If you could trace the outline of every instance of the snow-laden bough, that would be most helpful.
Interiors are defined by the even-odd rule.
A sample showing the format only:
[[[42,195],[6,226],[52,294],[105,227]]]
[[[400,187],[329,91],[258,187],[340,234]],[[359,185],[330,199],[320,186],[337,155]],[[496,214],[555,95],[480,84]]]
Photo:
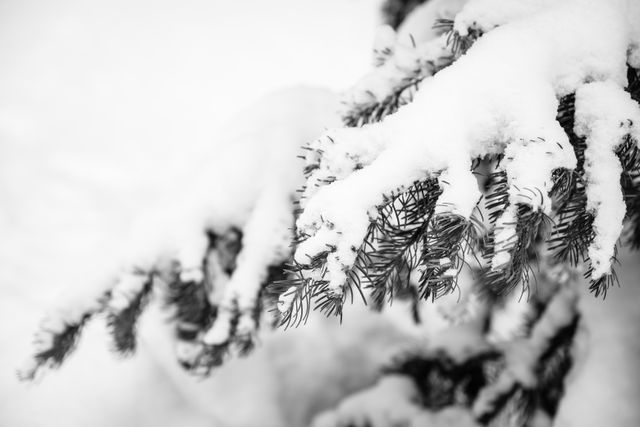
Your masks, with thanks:
[[[419,226],[428,234],[434,220],[449,215],[469,224],[483,192],[474,174],[478,159],[498,159],[495,172],[505,176],[505,197],[489,237],[492,255],[488,264],[489,283],[497,283],[496,275],[509,275],[508,287],[521,280],[523,272],[516,267],[535,238],[541,221],[557,216],[557,191],[562,173],[584,167],[583,181],[590,235],[586,240],[592,281],[599,281],[611,274],[611,266],[626,210],[618,177],[621,171],[619,150],[625,141],[638,146],[640,108],[627,92],[627,69],[640,67],[639,55],[640,37],[636,24],[640,19],[640,4],[626,0],[578,0],[544,1],[471,0],[457,14],[451,26],[457,37],[477,37],[470,50],[450,65],[422,79],[410,102],[391,114],[380,114],[381,121],[355,128],[333,129],[309,146],[306,156],[308,180],[302,200],[302,211],[296,223],[299,242],[294,261],[303,274],[299,286],[315,286],[332,300],[343,301],[351,283],[359,281],[370,248],[381,244],[374,239],[381,223],[405,221],[393,206],[399,196],[416,193],[416,186],[437,183],[429,195],[432,207],[422,212],[423,217],[403,222],[402,236]],[[565,129],[557,118],[561,101],[575,94],[575,129]],[[379,72],[384,85],[364,80],[378,90],[358,89],[379,101],[398,86],[385,72]],[[393,48],[384,49],[389,56],[380,67],[393,67]],[[579,155],[573,137],[582,138],[587,148]]]
[[[281,264],[290,257],[296,192],[303,182],[303,164],[297,157],[299,147],[319,134],[325,127],[337,125],[337,96],[324,89],[301,87],[276,92],[242,113],[222,131],[215,152],[194,167],[203,172],[186,181],[180,191],[152,212],[142,215],[132,229],[132,239],[122,250],[126,253],[121,271],[111,280],[106,279],[102,289],[92,289],[84,299],[67,300],[44,321],[38,333],[33,357],[19,375],[30,380],[43,368],[59,366],[73,349],[85,324],[92,318],[105,313],[116,351],[129,355],[136,349],[136,327],[140,314],[151,297],[158,296],[170,313],[175,336],[175,351],[179,363],[191,372],[205,374],[222,363],[229,353],[247,354],[252,348],[264,314],[265,284],[282,271]]]

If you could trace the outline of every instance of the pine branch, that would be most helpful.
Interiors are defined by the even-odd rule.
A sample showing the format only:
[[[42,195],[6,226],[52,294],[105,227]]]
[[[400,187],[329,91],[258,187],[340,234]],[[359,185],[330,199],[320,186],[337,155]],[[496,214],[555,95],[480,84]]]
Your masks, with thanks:
[[[406,191],[399,194],[391,199],[379,209],[378,220],[375,225],[376,233],[372,235],[366,247],[371,249],[364,258],[368,261],[361,269],[367,281],[367,288],[371,288],[373,301],[379,304],[388,299],[391,300],[396,291],[408,288],[410,274],[420,263],[419,251],[422,245],[422,241],[431,221],[441,190],[436,179],[431,179],[415,184]]]
[[[417,182],[406,190],[390,196],[385,203],[378,208],[377,219],[371,223],[366,236],[360,248],[356,249],[356,259],[350,270],[346,272],[347,278],[342,293],[337,294],[329,290],[329,282],[324,276],[326,258],[333,248],[329,248],[312,259],[306,265],[294,264],[290,265],[291,278],[275,283],[271,288],[273,292],[279,292],[281,296],[281,324],[287,326],[298,325],[306,320],[312,300],[316,302],[315,308],[327,315],[342,316],[342,307],[347,299],[352,300],[357,291],[365,301],[362,291],[363,287],[371,290],[372,298],[379,307],[386,298],[392,298],[395,291],[409,287],[409,274],[416,267],[419,260],[417,250],[421,240],[427,230],[441,190],[436,179],[428,179],[421,182]]]
[[[587,200],[586,191],[586,187],[581,176],[577,173],[573,173],[573,182],[574,186],[567,200],[559,210],[554,228],[548,241],[550,248],[558,262],[567,262],[576,267],[582,261],[587,259],[587,251],[590,244],[593,239],[593,216],[586,209]]]
[[[362,290],[361,276],[363,267],[366,263],[367,251],[362,247],[358,252],[354,266],[347,274],[348,279],[341,293],[335,293],[329,287],[329,281],[325,279],[324,265],[328,252],[322,253],[315,257],[306,265],[300,265],[294,261],[286,267],[288,277],[271,283],[268,288],[270,293],[279,297],[278,307],[279,315],[279,325],[286,327],[296,327],[307,321],[311,310],[318,310],[326,316],[336,316],[342,318],[342,309],[344,304],[348,299],[352,302],[356,290],[360,295],[362,300],[367,303]],[[319,277],[315,277],[314,271],[320,271]],[[370,229],[371,235],[375,226],[373,222]],[[367,245],[367,238],[363,246]]]
[[[342,116],[343,122],[346,127],[360,127],[372,123],[380,122],[387,116],[396,112],[403,106],[411,103],[423,80],[434,75],[451,64],[454,60],[454,56],[446,55],[441,55],[430,58],[423,58],[417,62],[414,68],[396,70],[402,76],[392,85],[384,96],[376,95],[371,92],[367,92],[366,101],[354,102],[344,102],[345,106]],[[353,91],[362,90],[358,85]],[[383,71],[374,71],[374,73]],[[373,78],[368,76],[365,78]],[[432,42],[437,43],[437,40]]]
[[[174,274],[173,280],[168,283],[165,301],[166,307],[173,309],[173,318],[177,323],[177,334],[180,339],[191,340],[195,339],[199,331],[206,329],[212,323],[216,316],[217,308],[211,305],[208,300],[207,291],[203,282],[184,281],[180,280],[179,274]]]
[[[618,151],[618,155],[621,161],[623,168],[623,172],[621,181],[627,209],[626,219],[628,224],[624,241],[635,249],[640,248],[640,151],[637,147],[637,143],[630,138],[626,138],[623,144]],[[633,99],[640,104],[640,77],[638,71],[628,66],[628,83],[627,90]]]
[[[557,332],[550,342],[550,346],[540,359],[537,369],[536,377],[538,378],[538,384],[536,390],[536,398],[539,404],[551,417],[555,417],[560,402],[564,396],[565,386],[565,380],[569,372],[573,365],[573,358],[572,354],[574,339],[579,322],[579,316],[576,316],[572,322],[561,328]]]
[[[548,219],[541,211],[531,209],[528,205],[520,204],[515,207],[516,214],[515,221],[496,225],[486,242],[486,250],[484,254],[486,260],[491,263],[490,267],[482,272],[481,280],[485,289],[496,295],[508,294],[519,285],[523,285],[523,293],[528,292],[529,282],[533,274],[531,266],[532,260],[530,249],[538,235],[540,225]],[[496,236],[503,227],[513,228],[514,232],[508,240],[496,242]],[[506,254],[507,263],[502,265],[495,265],[495,257],[504,253]]]
[[[429,298],[433,300],[449,293],[456,287],[458,275],[464,263],[465,250],[472,247],[476,244],[469,240],[473,238],[468,234],[473,230],[470,222],[457,214],[438,214],[431,219],[429,229],[422,237],[422,251],[419,263],[418,271],[420,271],[419,288],[420,295],[424,300]]]
[[[474,28],[470,28],[466,36],[462,36],[454,30],[454,20],[450,19],[438,19],[434,25],[435,28],[441,29],[443,33],[447,34],[447,43],[455,59],[456,59],[465,54],[475,41],[483,35],[482,31]]]
[[[278,298],[277,307],[272,310],[278,314],[278,325],[287,328],[292,327],[297,327],[301,324],[306,322],[309,316],[311,310],[312,296],[314,295],[315,281],[311,278],[305,278],[303,274],[304,268],[298,264],[294,261],[290,264],[286,265],[287,277],[271,282],[268,287],[268,291],[273,297]]]
[[[396,88],[382,101],[353,106],[345,110],[342,118],[344,126],[349,127],[360,127],[367,124],[379,122],[387,116],[396,112],[401,107],[412,102],[415,94],[418,89],[421,81],[432,74],[422,74],[417,71],[415,75],[405,77],[402,84]]]
[[[221,366],[230,353],[231,345],[236,338],[236,333],[238,325],[239,319],[237,304],[234,304],[231,308],[219,309],[218,316],[214,320],[218,322],[228,319],[228,334],[228,338],[224,342],[213,344],[207,344],[206,342],[202,344],[202,349],[193,363],[195,369],[194,372],[202,376],[208,376],[214,368]]]
[[[260,325],[264,297],[263,286],[259,286],[255,298],[255,302],[248,305],[239,299],[238,288],[236,265],[241,246],[242,233],[238,230],[232,229],[221,235],[210,234],[210,245],[208,253],[203,262],[203,270],[206,274],[202,282],[173,281],[173,292],[169,292],[170,305],[176,306],[176,314],[179,348],[179,358],[182,365],[191,372],[203,376],[209,375],[214,367],[221,365],[231,353],[242,357],[248,355],[256,345],[256,333]],[[269,280],[282,280],[286,275],[282,266],[270,266],[268,270],[267,284]],[[215,292],[216,287],[223,288]]]
[[[628,83],[627,90],[631,96],[636,102],[640,103],[640,71],[629,66],[627,69],[627,77]]]
[[[343,122],[346,127],[360,127],[366,124],[379,122],[387,116],[396,112],[401,107],[412,102],[414,95],[418,90],[423,80],[435,75],[441,70],[451,65],[456,58],[449,52],[446,36],[423,41],[417,44],[411,37],[412,45],[392,40],[392,44],[383,46],[382,51],[378,53],[378,66],[360,79],[343,97],[343,110],[342,114]]]
[[[443,351],[432,353],[419,351],[410,352],[398,355],[384,371],[384,375],[395,374],[407,375],[414,381],[420,392],[420,403],[423,407],[436,411],[451,406],[471,406],[477,397],[480,390],[488,385],[490,371],[504,364],[502,354],[492,348],[472,356],[462,362],[457,361]]]
[[[576,308],[577,300],[577,295],[573,290],[565,288],[553,298],[532,330],[530,337],[508,349],[506,356],[507,364],[505,368],[493,382],[481,391],[473,405],[473,410],[477,420],[485,424],[497,417],[511,400],[520,393],[537,389],[537,396],[546,395],[549,399],[562,394],[560,381],[558,376],[568,372],[567,366],[570,362],[568,350],[572,344],[579,316]],[[521,364],[525,353],[534,372],[524,371],[517,366],[510,366],[511,360]],[[551,363],[552,358],[558,358],[555,372],[550,372],[554,367]],[[544,404],[549,406],[551,402]]]
[[[36,350],[30,361],[29,365],[17,372],[18,378],[22,381],[32,381],[43,368],[54,369],[60,367],[63,363],[76,348],[83,329],[89,321],[103,310],[110,295],[107,291],[95,303],[78,313],[60,313],[51,316],[43,321],[35,338],[35,343]]]
[[[615,249],[610,273],[602,276],[595,280],[592,279],[593,268],[590,264],[583,276],[587,279],[590,279],[589,290],[598,298],[601,294],[605,299],[608,289],[614,286],[619,286],[619,281],[614,266],[619,263],[617,257],[618,248],[616,245]]]
[[[136,334],[136,326],[138,319],[148,302],[153,284],[153,274],[141,274],[144,283],[141,289],[137,290],[133,295],[128,295],[128,304],[123,308],[112,308],[113,304],[109,303],[109,308],[106,319],[108,327],[113,338],[114,346],[115,350],[123,355],[129,355],[135,352],[137,343]]]
[[[44,367],[53,368],[58,368],[76,347],[82,329],[91,317],[91,315],[87,313],[77,322],[65,325],[62,331],[52,332],[50,344],[43,341],[35,343],[39,346],[45,346],[42,350],[37,351],[33,356],[34,362],[34,366],[24,371],[20,371],[18,374],[19,379],[23,381],[28,380],[33,380],[40,369]]]
[[[586,147],[585,139],[577,136],[574,131],[575,119],[575,94],[570,94],[561,98],[559,104],[556,119],[563,129],[568,137],[570,142],[573,147],[577,162],[575,170],[560,169],[556,171],[554,175],[554,185],[551,193],[555,200],[554,207],[556,211],[561,210],[564,205],[569,202],[577,186],[584,184],[580,182],[584,174],[584,163],[585,159],[584,154]]]
[[[484,341],[485,345],[475,344],[473,352],[463,356],[456,350],[438,347],[430,348],[426,346],[398,354],[382,374],[392,377],[405,376],[411,379],[419,392],[415,400],[422,409],[437,412],[449,407],[472,408],[477,421],[484,425],[500,425],[519,426],[526,425],[536,411],[543,411],[546,416],[554,417],[559,403],[564,394],[564,382],[573,362],[571,354],[579,318],[576,307],[577,294],[565,284],[550,300],[539,300],[540,312],[524,338],[497,345]]]
[[[508,180],[506,172],[502,169],[499,168],[490,174],[487,181],[487,188],[485,198],[485,207],[488,212],[488,217],[492,225],[494,225],[499,216],[503,213],[507,206],[509,197],[508,192]]]
[[[203,256],[199,274],[192,275],[184,274],[179,264],[175,261],[168,279],[164,299],[165,307],[172,311],[172,319],[175,325],[176,345],[176,356],[181,366],[190,373],[208,375],[215,363],[222,363],[222,358],[216,359],[209,352],[205,355],[206,347],[199,341],[203,332],[207,330],[219,316],[219,307],[211,303],[209,295],[214,287],[220,285],[221,277],[215,277],[212,268],[217,267],[219,274],[226,274],[233,270],[238,248],[234,245],[222,248],[217,248],[228,240],[208,230],[208,246],[206,254]],[[227,250],[232,249],[230,253],[221,258],[221,249]],[[211,256],[217,257],[214,261],[216,265],[211,265]],[[238,243],[242,235],[237,235]]]
[[[629,245],[634,249],[640,249],[640,174],[632,173],[623,173],[623,188],[627,210],[626,216],[627,218],[627,228],[624,237],[624,242]]]
[[[587,254],[589,247],[595,236],[595,232],[593,228],[593,214],[587,210],[587,197],[584,167],[586,143],[585,139],[577,136],[574,131],[575,117],[575,95],[571,94],[561,99],[558,110],[557,119],[567,134],[574,149],[577,161],[577,167],[572,171],[561,170],[554,176],[555,180],[553,192],[555,194],[557,211],[556,222],[548,241],[550,248],[555,254],[556,262],[568,262],[575,267],[581,262],[589,263],[585,274],[585,278],[590,279],[593,270]],[[636,197],[634,180],[640,164],[640,152],[629,137],[624,142],[617,150],[617,154],[623,168],[621,183],[627,207],[627,218],[633,224],[633,214],[631,214]],[[596,297],[600,295],[606,296],[607,289],[619,282],[613,267],[611,273],[590,281],[590,289]],[[633,230],[629,238],[632,243],[635,239]]]

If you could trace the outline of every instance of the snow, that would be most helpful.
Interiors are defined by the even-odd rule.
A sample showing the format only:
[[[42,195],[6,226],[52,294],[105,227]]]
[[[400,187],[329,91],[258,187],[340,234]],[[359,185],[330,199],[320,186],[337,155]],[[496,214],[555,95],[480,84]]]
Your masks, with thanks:
[[[109,308],[114,311],[121,311],[129,307],[132,300],[142,291],[145,284],[149,279],[146,275],[136,274],[125,274],[120,279],[118,283],[113,287],[111,296],[108,302]]]
[[[529,304],[526,297],[517,292],[513,292],[506,296],[502,306],[493,309],[490,314],[491,329],[486,339],[493,344],[498,344],[521,338],[528,331],[528,325],[534,317],[534,310],[531,304]],[[537,286],[535,296],[538,298],[543,291],[541,286]]]
[[[536,366],[540,358],[549,347],[554,336],[563,328],[567,327],[576,319],[577,309],[576,304],[578,295],[575,289],[568,287],[559,291],[553,298],[532,330],[530,336],[523,342],[516,342],[507,352],[507,368],[518,382],[526,387],[535,385],[537,378]]]
[[[297,288],[295,286],[291,286],[279,296],[278,300],[277,307],[280,313],[285,313],[289,311],[293,303],[295,296],[296,292],[295,292]]]
[[[360,392],[344,400],[336,410],[319,415],[312,423],[312,427],[334,427],[346,425],[357,427],[380,427],[398,425],[404,425],[421,412],[421,408],[416,402],[419,396],[419,392],[412,379],[405,376],[393,375],[388,375],[381,378],[374,387]]]
[[[324,88],[298,87],[275,92],[239,114],[241,121],[252,123],[250,130],[233,121],[227,131],[221,131],[218,136],[221,147],[207,163],[201,174],[190,180],[191,186],[183,190],[181,203],[175,203],[174,196],[164,204],[160,203],[149,213],[141,217],[141,223],[132,230],[133,243],[123,242],[128,251],[122,266],[125,276],[115,287],[113,308],[126,307],[127,303],[144,285],[145,275],[160,271],[174,260],[178,262],[181,278],[186,281],[203,279],[202,263],[208,246],[207,229],[223,235],[231,229],[241,230],[243,237],[234,272],[224,283],[219,302],[219,315],[203,339],[206,344],[215,345],[226,343],[237,319],[237,334],[255,334],[257,325],[254,316],[257,299],[270,267],[282,263],[289,256],[292,237],[293,211],[296,191],[303,183],[302,162],[296,157],[301,145],[322,131],[325,125],[337,125],[337,96]],[[72,318],[66,324],[76,324],[88,312],[100,305],[106,285],[101,285],[94,297],[79,304],[74,300],[63,303],[59,315]],[[141,274],[134,275],[126,272],[140,270]]]
[[[248,248],[262,248],[260,253],[240,255],[240,263],[244,265],[262,258],[269,262],[282,258],[283,246],[288,247],[289,237],[282,234],[282,224],[291,224],[291,203],[296,189],[302,185],[301,162],[296,158],[300,145],[311,139],[326,126],[337,123],[332,114],[337,107],[336,97],[327,90],[309,87],[300,87],[270,94],[252,107],[241,112],[215,137],[222,148],[205,160],[198,160],[194,168],[203,172],[189,178],[189,186],[181,190],[180,203],[175,203],[174,195],[159,203],[133,227],[134,243],[128,255],[132,264],[145,257],[153,264],[160,255],[177,257],[184,269],[198,268],[207,245],[204,229],[209,228],[220,235],[234,227],[244,231],[244,239],[249,239]],[[262,230],[264,234],[256,234],[255,230]]]
[[[429,355],[436,355],[440,352],[444,353],[456,363],[461,364],[473,357],[486,352],[491,349],[491,346],[486,340],[482,333],[480,322],[483,317],[474,317],[463,323],[451,326],[445,330],[433,335],[428,339],[426,347]]]
[[[227,340],[233,318],[231,312],[237,309],[240,313],[238,333],[255,333],[255,321],[252,317],[260,289],[267,276],[269,266],[281,264],[289,256],[293,221],[293,202],[296,198],[296,190],[303,185],[302,163],[296,158],[301,145],[322,131],[324,126],[337,123],[336,111],[337,103],[335,95],[325,90],[306,88],[298,88],[275,94],[256,105],[251,112],[244,112],[239,116],[256,126],[252,132],[242,131],[225,145],[234,149],[217,155],[218,162],[209,169],[216,174],[200,181],[207,183],[229,183],[216,186],[208,185],[193,198],[194,205],[202,206],[203,201],[213,215],[206,219],[201,229],[206,225],[214,230],[223,230],[231,226],[243,230],[242,248],[237,258],[235,270],[225,285],[224,295],[220,301],[221,313],[212,328],[205,334],[204,341],[208,344],[220,344]],[[234,199],[225,204],[219,200],[230,197]],[[248,215],[237,210],[239,206],[249,211]],[[234,133],[238,131],[239,127],[233,126]]]
[[[511,252],[510,248],[517,244],[516,224],[517,218],[516,219],[517,207],[514,205],[509,205],[501,215],[497,218],[494,234],[495,245],[493,257],[491,261],[491,269],[502,269],[508,266],[511,261]]]
[[[388,58],[393,55],[393,49],[396,39],[396,32],[390,25],[382,25],[375,29],[373,44],[373,65],[378,67],[384,64]]]
[[[419,45],[396,43],[392,49],[393,53],[386,58],[384,63],[360,79],[355,86],[345,93],[343,100],[346,110],[358,110],[373,106],[389,99],[393,94],[410,85],[413,80],[418,80],[431,75],[448,63],[450,55],[446,45],[446,36],[442,36],[432,41],[428,41]]]
[[[422,426],[445,427],[449,426],[470,427],[476,427],[480,425],[475,421],[472,412],[463,407],[448,407],[438,411],[430,411],[423,408],[418,404],[419,392],[412,379],[402,376],[390,374],[382,377],[375,386],[355,394],[346,399],[334,410],[325,412],[317,416],[311,425],[313,427],[337,427],[347,425],[357,427],[384,427],[401,426],[418,427]]]
[[[398,30],[398,39],[406,44],[410,43],[412,39],[418,43],[435,39],[442,33],[443,30],[433,25],[439,20],[444,19],[452,20],[469,0],[430,0],[419,5],[410,13],[400,26]]]
[[[207,345],[220,345],[228,342],[230,338],[231,328],[230,326],[234,315],[230,309],[225,309],[219,311],[216,321],[206,332],[202,339],[202,342]]]
[[[442,193],[438,199],[435,214],[450,213],[456,214],[468,219],[479,201],[482,196],[475,177],[470,169],[470,165],[457,163],[452,165],[441,174],[439,178],[439,182],[442,189]],[[460,191],[463,189],[467,191]]]
[[[477,30],[483,33],[488,32],[496,27],[513,21],[531,16],[532,14],[543,10],[554,4],[554,0],[522,0],[518,1],[502,0],[471,0],[455,18],[454,30],[462,36],[466,36],[470,33],[470,29]]]
[[[473,405],[473,412],[477,415],[483,414],[490,410],[501,395],[505,395],[518,384],[526,389],[534,387],[537,381],[537,367],[543,354],[550,346],[555,335],[563,328],[567,327],[576,319],[578,294],[573,287],[569,286],[560,290],[553,298],[538,321],[533,328],[529,337],[508,342],[505,347],[505,354],[506,366],[495,381],[481,391]]]
[[[591,277],[595,280],[610,272],[612,260],[614,256],[616,243],[621,233],[626,210],[621,187],[618,178],[623,171],[615,150],[624,142],[624,136],[630,136],[636,144],[640,141],[640,108],[622,88],[610,82],[595,82],[581,87],[576,93],[575,133],[586,138],[587,147],[585,151],[585,175],[587,183],[587,209],[593,213],[594,238],[589,247],[588,253],[593,269]]]
[[[378,29],[374,43],[374,69],[360,78],[358,82],[343,95],[343,101],[345,114],[358,112],[389,101],[399,94],[399,105],[410,102],[419,81],[432,75],[440,69],[450,64],[452,56],[447,46],[447,35],[443,35],[443,30],[435,27],[438,19],[452,19],[467,0],[435,0],[418,5],[402,24],[396,33],[390,26],[383,26]]]
[[[461,407],[449,407],[437,412],[424,411],[413,419],[411,421],[410,427],[419,427],[423,426],[442,427],[454,426],[459,427],[478,427],[481,425],[475,421],[471,412],[465,408]]]

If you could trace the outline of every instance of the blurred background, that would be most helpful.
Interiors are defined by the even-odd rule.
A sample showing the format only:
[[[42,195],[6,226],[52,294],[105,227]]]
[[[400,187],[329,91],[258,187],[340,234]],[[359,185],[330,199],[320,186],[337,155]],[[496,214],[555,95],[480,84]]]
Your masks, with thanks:
[[[122,361],[110,354],[102,325],[92,325],[67,365],[35,384],[19,384],[14,373],[30,351],[32,333],[47,310],[66,296],[102,280],[112,268],[135,218],[166,192],[178,190],[192,160],[215,150],[217,129],[233,114],[276,88],[300,84],[318,85],[339,91],[351,85],[368,67],[379,2],[375,0],[109,0],[79,1],[1,0],[0,11],[0,427],[73,426],[174,426],[226,425],[217,413],[205,413],[193,399],[228,399],[216,405],[242,414],[236,416],[240,423],[250,411],[278,426],[271,402],[247,401],[249,396],[229,396],[229,387],[219,378],[217,391],[201,391],[208,387],[179,372],[167,373],[164,364],[156,360],[158,344],[144,346],[133,359]],[[268,387],[269,381],[250,374],[244,366],[244,376],[260,387]],[[198,396],[187,397],[174,382],[188,382]],[[235,382],[238,372],[227,375]]]

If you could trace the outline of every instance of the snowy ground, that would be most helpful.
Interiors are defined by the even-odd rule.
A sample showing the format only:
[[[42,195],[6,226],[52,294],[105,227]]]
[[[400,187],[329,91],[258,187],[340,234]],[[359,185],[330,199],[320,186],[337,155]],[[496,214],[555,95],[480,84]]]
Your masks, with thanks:
[[[216,130],[232,113],[274,88],[306,82],[339,90],[355,82],[368,66],[377,2],[365,0],[248,0],[224,2],[162,0],[38,2],[40,1],[0,1],[0,236],[0,427],[115,426],[226,426],[231,418],[242,425],[299,425],[308,413],[330,404],[341,392],[361,386],[329,368],[339,362],[363,382],[394,334],[379,334],[378,327],[391,328],[374,317],[367,322],[349,324],[330,346],[323,345],[334,322],[313,322],[307,333],[320,339],[301,334],[302,345],[284,357],[271,349],[291,344],[276,336],[249,361],[235,362],[208,382],[198,382],[183,375],[174,365],[161,333],[151,326],[159,314],[150,312],[140,354],[131,360],[117,361],[107,350],[101,326],[94,324],[77,352],[64,369],[29,387],[16,382],[14,372],[29,349],[30,335],[43,313],[65,288],[72,292],[100,281],[113,266],[136,215],[162,195],[179,187],[191,161],[215,151]],[[580,363],[560,418],[560,426],[640,426],[640,410],[633,404],[640,393],[640,343],[635,325],[640,324],[638,256],[623,256],[627,267],[619,271],[623,288],[612,290],[605,303],[587,296],[583,303],[589,329],[581,338],[587,354]],[[353,350],[352,338],[354,330],[372,346],[365,364]],[[307,354],[315,354],[322,365],[301,364]]]

